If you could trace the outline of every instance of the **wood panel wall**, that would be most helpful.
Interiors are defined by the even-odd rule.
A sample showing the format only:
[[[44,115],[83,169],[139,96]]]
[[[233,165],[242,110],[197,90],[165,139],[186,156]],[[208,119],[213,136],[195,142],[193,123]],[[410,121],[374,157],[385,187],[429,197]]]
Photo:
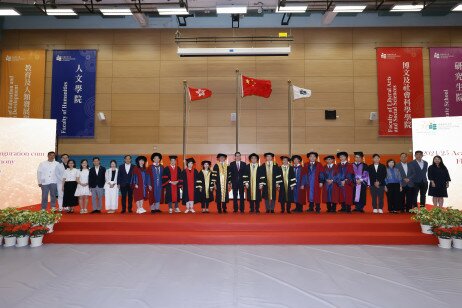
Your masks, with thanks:
[[[39,30],[3,31],[0,44],[1,48],[44,48],[48,50],[45,97],[46,118],[50,116],[52,49],[67,49],[94,48],[98,50],[96,111],[106,113],[107,121],[96,123],[96,137],[92,139],[63,139],[59,141],[59,150],[73,154],[114,154],[158,151],[166,153],[182,152],[182,81],[187,80],[191,86],[211,88],[215,95],[210,99],[191,103],[188,134],[188,152],[194,154],[225,152],[234,153],[235,125],[229,118],[235,107],[235,69],[239,68],[245,75],[272,80],[274,94],[268,99],[250,97],[242,99],[240,119],[240,150],[245,153],[271,151],[279,153],[287,153],[288,143],[287,81],[312,90],[312,97],[294,102],[293,133],[293,151],[301,154],[313,149],[323,153],[331,153],[339,150],[373,152],[388,154],[411,150],[411,138],[378,137],[378,123],[369,121],[369,113],[377,110],[377,92],[375,48],[381,46],[424,46],[425,115],[431,116],[428,47],[445,46],[462,46],[462,28],[324,28],[320,29],[291,29],[294,39],[291,56],[285,57],[232,57],[180,58],[176,55],[175,30]],[[280,29],[181,29],[183,36],[277,35]],[[338,120],[324,121],[324,109],[337,109]]]

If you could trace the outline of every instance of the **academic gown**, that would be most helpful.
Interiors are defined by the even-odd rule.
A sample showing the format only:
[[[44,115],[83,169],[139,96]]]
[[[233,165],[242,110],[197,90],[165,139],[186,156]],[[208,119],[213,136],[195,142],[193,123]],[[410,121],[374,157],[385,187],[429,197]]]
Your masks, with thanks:
[[[198,180],[199,175],[196,169],[187,170],[189,169],[185,169],[181,172],[182,186],[183,191],[182,196],[182,205],[186,205],[187,202],[192,201],[196,203],[200,201],[200,190],[201,186]]]
[[[277,164],[274,163],[272,167],[272,175],[271,200],[276,200],[276,193],[277,189],[276,186],[277,184],[281,185],[282,183],[282,176],[280,168]],[[263,182],[264,183],[262,193],[262,198],[266,200],[269,199],[269,194],[268,179],[266,169],[266,162],[259,167]]]
[[[226,203],[229,201],[228,186],[231,182],[231,174],[229,166],[227,166],[227,168],[224,181],[225,181],[223,191],[221,190],[222,186],[220,173],[218,164],[215,164],[212,171],[212,182],[214,186],[216,193],[215,200],[217,203],[221,203],[225,202]],[[222,201],[222,195],[225,194],[224,199],[226,201]]]
[[[324,203],[338,203],[339,188],[337,184],[336,185],[337,179],[337,167],[334,163],[330,169],[328,166],[329,165],[325,165],[323,169],[322,179],[323,183],[322,194],[322,199]],[[330,184],[327,183],[327,180],[332,180],[334,181]]]
[[[282,183],[280,185],[279,196],[278,201],[281,203],[294,202],[294,198],[293,189],[296,185],[296,181],[294,169],[292,166],[289,166],[287,180],[287,184],[285,178],[284,180],[283,170],[283,166],[280,167]]]
[[[367,169],[367,165],[363,163],[358,164],[354,163],[352,164],[353,168],[355,177],[353,188],[353,203],[358,202],[361,204],[365,205],[366,203],[366,197],[367,187],[371,185],[370,184],[369,175]],[[356,179],[361,179],[362,181],[360,185],[356,184]]]
[[[260,202],[262,198],[262,191],[260,188],[260,184],[265,184],[264,181],[264,175],[259,165],[257,163],[257,169],[255,182],[254,180],[251,176],[251,170],[252,164],[250,163],[245,166],[245,171],[243,176],[244,182],[244,184],[248,183],[250,185],[248,186],[246,195],[248,201],[255,201]],[[256,185],[255,192],[255,198],[252,197],[252,185]]]
[[[313,168],[309,161],[302,169],[302,184],[305,190],[305,195],[304,197],[307,203],[312,202],[317,204],[321,202],[321,198],[322,190],[319,186],[323,169],[323,165],[318,162],[314,162]]]
[[[165,167],[163,173],[163,186],[165,190],[165,203],[174,203],[180,201],[180,189],[182,185],[181,174],[181,170],[177,165],[173,170],[170,164],[169,166]],[[171,181],[179,181],[176,186],[169,183]]]
[[[347,205],[352,205],[353,199],[353,193],[354,179],[355,177],[352,165],[348,162],[343,165],[340,163],[337,164],[337,179],[336,183],[338,187],[339,192],[338,203],[344,203]],[[341,186],[341,181],[345,180],[344,186]]]
[[[164,168],[162,165],[159,165],[156,170],[156,166],[152,165],[148,168],[151,181],[152,190],[149,195],[150,204],[159,203],[157,202],[164,203],[163,185],[163,181],[162,176],[163,176]]]
[[[298,166],[293,166],[294,173],[296,181],[296,185],[294,187],[293,192],[293,196],[294,202],[301,204],[305,204],[306,200],[305,199],[305,188],[301,189],[302,183],[301,185],[302,179],[302,172],[303,168],[301,164]]]
[[[199,202],[209,202],[213,201],[213,191],[210,190],[211,187],[213,187],[212,178],[212,172],[210,169],[209,172],[208,185],[206,185],[206,181],[204,172],[202,170],[198,172],[198,183],[201,187],[200,196]],[[208,189],[208,197],[207,194],[207,187]]]
[[[143,200],[147,200],[149,196],[149,187],[151,183],[151,180],[148,171],[145,169],[141,169],[140,167],[136,166],[133,171],[132,180],[131,179],[131,184],[133,191],[133,197],[135,201],[135,202]],[[137,184],[138,188],[135,188]]]

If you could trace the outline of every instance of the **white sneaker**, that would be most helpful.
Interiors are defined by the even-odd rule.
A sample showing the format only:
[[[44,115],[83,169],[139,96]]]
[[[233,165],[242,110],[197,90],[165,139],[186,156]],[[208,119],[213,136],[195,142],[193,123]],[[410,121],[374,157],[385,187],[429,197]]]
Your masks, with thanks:
[[[175,208],[175,213],[181,213],[181,210],[179,208]]]
[[[373,213],[378,213],[378,209],[373,209]]]
[[[380,210],[379,208],[378,213],[383,214],[383,210],[381,208]]]
[[[188,209],[186,209],[184,213],[189,213],[190,210]]]
[[[195,210],[192,208],[189,210],[193,213],[195,213]]]
[[[173,213],[173,209],[171,208],[169,208],[169,213],[172,214]]]
[[[138,209],[140,210],[140,214],[146,213],[146,210],[143,208]]]

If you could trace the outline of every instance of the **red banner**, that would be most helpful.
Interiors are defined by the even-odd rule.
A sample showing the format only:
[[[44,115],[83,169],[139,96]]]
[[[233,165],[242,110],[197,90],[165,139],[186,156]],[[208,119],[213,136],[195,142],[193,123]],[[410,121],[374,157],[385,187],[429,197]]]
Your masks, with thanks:
[[[419,118],[424,117],[424,93],[423,70],[422,48],[400,48],[391,47],[389,48],[377,48],[378,104],[379,102],[379,136],[411,136],[412,132],[412,118]]]

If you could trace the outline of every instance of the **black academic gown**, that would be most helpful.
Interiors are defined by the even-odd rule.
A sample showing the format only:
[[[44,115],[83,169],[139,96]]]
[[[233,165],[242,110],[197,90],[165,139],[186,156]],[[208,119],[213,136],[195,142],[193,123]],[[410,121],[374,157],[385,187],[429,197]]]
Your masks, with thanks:
[[[280,167],[273,163],[272,178],[272,199],[270,200],[276,200],[276,192],[277,190],[276,186],[277,184],[281,185],[282,181],[282,176]],[[263,179],[263,187],[262,198],[264,199],[268,199],[268,180],[266,170],[266,164],[267,163],[263,164],[259,167],[261,175],[262,175]]]
[[[293,188],[296,184],[296,180],[295,173],[293,166],[289,166],[288,175],[288,184],[287,188],[288,190],[286,193],[284,179],[283,175],[282,166],[280,167],[281,177],[282,182],[280,185],[279,198],[279,202],[282,203],[290,202],[294,202],[292,186]]]
[[[163,185],[165,188],[165,203],[178,202],[180,201],[180,190],[182,182],[181,175],[181,169],[177,166],[175,167],[175,171],[177,174],[177,180],[179,181],[177,185],[176,200],[176,201],[173,200],[172,191],[172,187],[173,185],[169,183],[172,179],[172,175],[170,171],[170,169],[167,165],[167,167],[164,167],[163,175],[162,180],[163,178]]]
[[[192,188],[194,191],[194,200],[190,200],[189,197],[189,189],[192,187],[189,187],[189,183],[188,178],[187,179],[188,174],[185,168],[181,173],[182,185],[183,192],[182,193],[182,205],[186,205],[187,202],[192,201],[196,203],[200,202],[200,198],[201,194],[200,189],[201,187],[199,181],[199,175],[197,170],[193,168],[193,172],[194,180],[193,178]]]
[[[216,193],[215,200],[218,204],[222,202],[221,181],[219,173],[219,168],[218,164],[215,164],[212,171],[212,181],[215,188]],[[228,186],[231,182],[231,178],[230,169],[228,165],[226,177],[225,182],[226,180],[225,187],[225,191],[226,197],[225,195],[225,200],[226,204],[229,201]]]
[[[245,166],[245,168],[243,176],[243,182],[244,184],[248,183],[250,185],[247,189],[247,193],[246,193],[248,202],[249,201],[255,201],[260,202],[262,198],[262,190],[259,189],[260,185],[260,184],[264,184],[264,175],[259,165],[258,164],[256,175],[256,199],[254,200],[252,199],[251,188],[251,163],[250,163]]]
[[[210,191],[210,188],[213,187],[212,178],[212,172],[213,171],[209,170],[210,174],[209,181],[209,195],[207,199],[206,192],[206,185],[204,173],[203,174],[202,170],[198,172],[198,185],[202,186],[201,187],[200,198],[199,202],[209,202],[213,201],[213,191]]]

